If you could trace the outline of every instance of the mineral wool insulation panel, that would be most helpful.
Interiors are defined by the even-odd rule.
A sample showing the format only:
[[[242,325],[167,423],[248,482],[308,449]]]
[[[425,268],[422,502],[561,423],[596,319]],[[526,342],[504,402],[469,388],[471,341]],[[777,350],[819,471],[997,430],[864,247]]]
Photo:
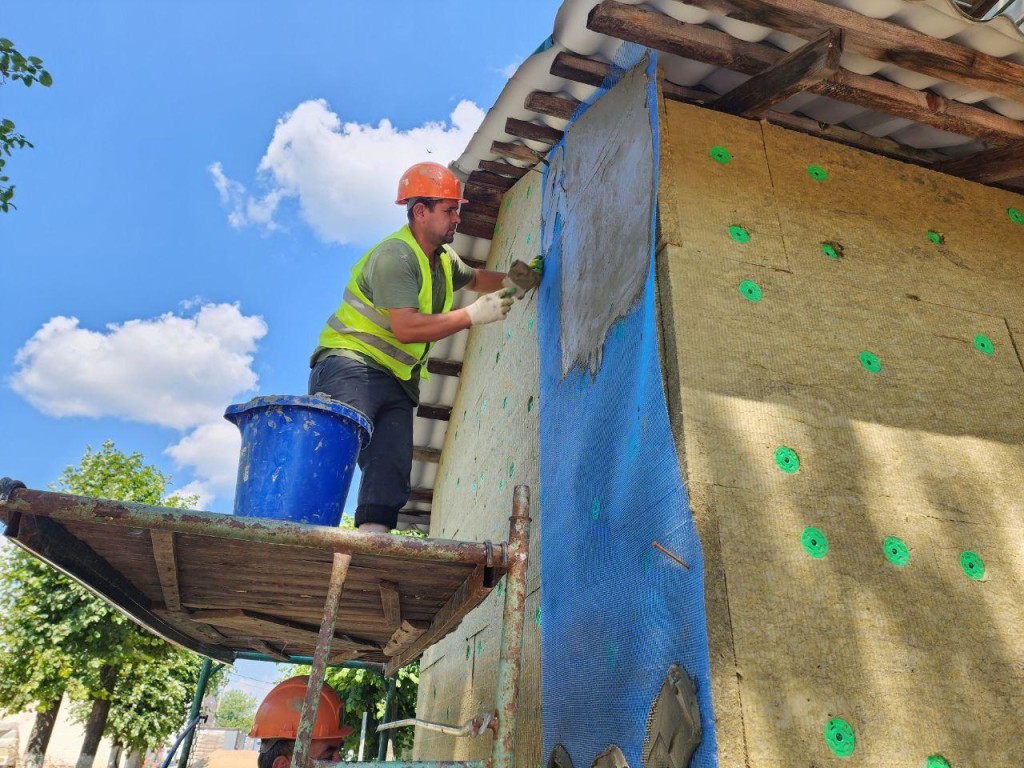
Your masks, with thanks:
[[[1010,330],[1022,328],[1024,273],[1024,198],[781,130],[669,102],[662,131],[660,288],[666,371],[677,441],[705,551],[709,631],[721,765],[831,765],[850,739],[827,741],[826,726],[840,717],[852,730],[856,747],[844,766],[915,766],[940,753],[955,766],[1020,766],[1017,734],[1024,705],[1024,613],[1018,598],[1024,588],[1024,504],[1018,491],[1024,482],[1024,376]]]
[[[516,302],[505,321],[477,327],[469,331],[459,391],[454,406],[437,475],[430,536],[473,541],[505,541],[515,484],[528,484],[532,491],[530,562],[516,748],[517,765],[541,765],[539,599],[541,490],[539,485],[537,312],[536,293]],[[432,721],[461,724],[480,713],[494,710],[504,594],[501,586],[447,638],[426,652],[422,660],[418,707],[419,717]],[[505,271],[514,260],[528,262],[540,253],[541,173],[531,171],[504,195],[487,262],[488,268]],[[456,738],[417,728],[414,760],[484,759],[490,755],[491,738]]]

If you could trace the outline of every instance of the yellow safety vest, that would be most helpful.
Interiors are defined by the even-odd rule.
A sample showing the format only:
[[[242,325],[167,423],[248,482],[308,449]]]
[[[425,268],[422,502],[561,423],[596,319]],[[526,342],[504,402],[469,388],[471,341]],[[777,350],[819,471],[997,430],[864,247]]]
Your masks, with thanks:
[[[433,290],[430,263],[407,224],[370,249],[353,268],[341,305],[328,319],[319,339],[319,347],[349,349],[365,354],[386,368],[401,380],[409,380],[414,367],[425,362],[431,344],[426,342],[401,343],[392,332],[388,311],[376,308],[359,287],[359,280],[370,256],[378,246],[389,240],[398,239],[410,247],[415,255],[421,272],[422,279],[418,297],[418,311],[423,314],[433,314]],[[452,257],[448,247],[444,246],[440,255],[445,282],[445,295],[442,312],[449,312],[453,302]],[[420,373],[425,380],[428,376],[425,366]]]

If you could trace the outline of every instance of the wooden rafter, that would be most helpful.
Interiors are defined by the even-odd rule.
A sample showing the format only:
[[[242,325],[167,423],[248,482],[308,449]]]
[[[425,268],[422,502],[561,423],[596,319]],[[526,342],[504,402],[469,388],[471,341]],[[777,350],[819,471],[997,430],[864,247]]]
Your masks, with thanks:
[[[553,145],[559,142],[563,135],[563,131],[541,124],[510,117],[506,119],[505,130],[507,134],[527,140]]]
[[[936,164],[936,170],[969,179],[987,183],[1004,182],[1024,176],[1024,142],[988,149],[969,156]]]
[[[908,70],[1009,99],[1024,105],[1024,65],[999,58],[883,20],[873,18],[839,7],[814,0],[684,0],[688,4],[807,39],[815,37],[827,28],[838,27],[844,29],[846,50],[876,61],[890,63]]]
[[[532,92],[527,96],[524,106],[529,110],[561,119],[568,120],[572,117],[581,104],[579,100],[537,90]]]
[[[782,57],[772,65],[714,101],[711,108],[721,112],[753,118],[762,116],[774,106],[832,76],[839,68],[839,61],[842,51],[842,31],[833,29],[826,32],[806,45]]]
[[[931,150],[920,150],[908,147],[888,138],[871,136],[837,125],[828,125],[806,117],[769,110],[763,118],[774,124],[902,160],[927,165],[946,159],[944,155]],[[602,80],[611,72],[611,65],[562,51],[554,60],[561,63],[560,71],[564,77],[575,80],[574,73],[583,73],[583,77],[593,78],[595,72],[602,73]],[[665,80],[662,84],[664,98],[685,103],[705,105],[712,102],[719,96],[712,92],[679,85]]]
[[[759,74],[785,56],[785,52],[768,45],[742,41],[719,31],[681,22],[656,12],[610,0],[605,0],[591,11],[587,25],[592,30],[684,57],[750,75]],[[891,82],[842,70],[808,89],[813,93],[925,124],[947,131],[995,143],[1024,140],[1024,124],[993,112],[941,97],[931,92],[917,91]]]
[[[397,656],[407,649],[424,635],[431,625],[425,622],[417,622],[403,621],[382,650],[385,655],[391,657]]]
[[[413,503],[424,503],[428,504],[432,503],[433,495],[433,489],[419,487],[411,489],[409,501]]]
[[[491,152],[506,157],[510,159],[528,163],[531,166],[535,165],[543,159],[542,155],[536,151],[525,145],[507,142],[493,141],[491,147]]]
[[[421,403],[417,408],[416,414],[418,417],[444,421],[450,421],[452,407],[438,404],[427,404]]]
[[[152,530],[150,534],[156,568],[164,598],[164,602],[167,608],[172,611],[178,611],[182,609],[178,577],[178,566],[175,551],[174,538],[175,534],[171,532]]]
[[[434,374],[452,377],[460,377],[463,365],[461,361],[437,358],[429,358],[427,362],[427,369],[430,374]]]
[[[427,447],[414,446],[413,451],[413,459],[416,461],[420,461],[430,463],[439,463],[441,451],[440,450]]]
[[[530,168],[518,166],[505,162],[482,160],[479,164],[480,170],[485,170],[515,179],[521,178],[529,172]]]
[[[467,181],[467,185],[480,185],[495,188],[504,192],[511,188],[514,184],[514,180],[485,171],[475,171],[469,174]]]

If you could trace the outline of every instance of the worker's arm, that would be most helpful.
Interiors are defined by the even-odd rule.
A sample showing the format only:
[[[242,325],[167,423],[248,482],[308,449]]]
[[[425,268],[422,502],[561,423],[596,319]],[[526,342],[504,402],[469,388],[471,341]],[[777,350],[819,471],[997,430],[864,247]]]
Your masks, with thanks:
[[[468,290],[480,293],[490,293],[499,290],[503,287],[503,281],[506,277],[507,273],[483,269],[473,269],[473,279],[464,287]]]
[[[483,295],[475,302],[467,307],[440,314],[422,314],[415,308],[400,308],[388,310],[393,334],[401,343],[432,342],[441,340],[473,325],[478,325],[502,320],[506,316],[513,301],[511,297],[490,292]]]

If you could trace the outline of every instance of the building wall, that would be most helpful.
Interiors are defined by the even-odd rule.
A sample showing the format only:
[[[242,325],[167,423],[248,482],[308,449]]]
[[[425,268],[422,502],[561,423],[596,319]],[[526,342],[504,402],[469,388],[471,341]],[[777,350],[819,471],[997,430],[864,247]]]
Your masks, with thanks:
[[[506,321],[473,328],[469,333],[459,391],[452,412],[434,492],[430,537],[473,541],[506,541],[514,486],[520,483],[530,486],[532,494],[530,556],[520,696],[518,700],[517,765],[541,765],[539,600],[540,534],[540,495],[538,461],[538,385],[536,291],[515,304]],[[417,712],[420,719],[461,725],[479,713],[494,711],[504,592],[503,582],[453,633],[427,651],[422,658]],[[531,171],[504,196],[488,260],[488,267],[504,271],[516,259],[528,262],[540,253],[540,216],[541,174]],[[413,760],[473,759],[489,757],[493,738],[457,738],[417,728]]]
[[[1024,705],[1024,607],[1016,596],[1024,589],[1024,407],[1024,372],[1017,350],[1024,341],[1024,229],[1007,211],[1024,208],[1024,198],[763,124],[669,102],[663,111],[658,266],[664,367],[677,445],[704,551],[709,641],[721,766],[833,765],[824,730],[833,717],[849,722],[857,741],[848,766],[917,766],[939,753],[956,766],[1015,766],[1022,762],[1015,739]],[[904,541],[910,561],[901,566],[888,561],[884,545],[889,536]],[[984,579],[968,578],[961,562],[963,552],[975,552],[984,562]],[[784,446],[796,453],[798,471],[783,471],[775,455]],[[732,225],[745,228],[746,243],[729,237]],[[728,150],[728,163],[710,157],[713,146]],[[823,243],[842,255],[826,256]]]

